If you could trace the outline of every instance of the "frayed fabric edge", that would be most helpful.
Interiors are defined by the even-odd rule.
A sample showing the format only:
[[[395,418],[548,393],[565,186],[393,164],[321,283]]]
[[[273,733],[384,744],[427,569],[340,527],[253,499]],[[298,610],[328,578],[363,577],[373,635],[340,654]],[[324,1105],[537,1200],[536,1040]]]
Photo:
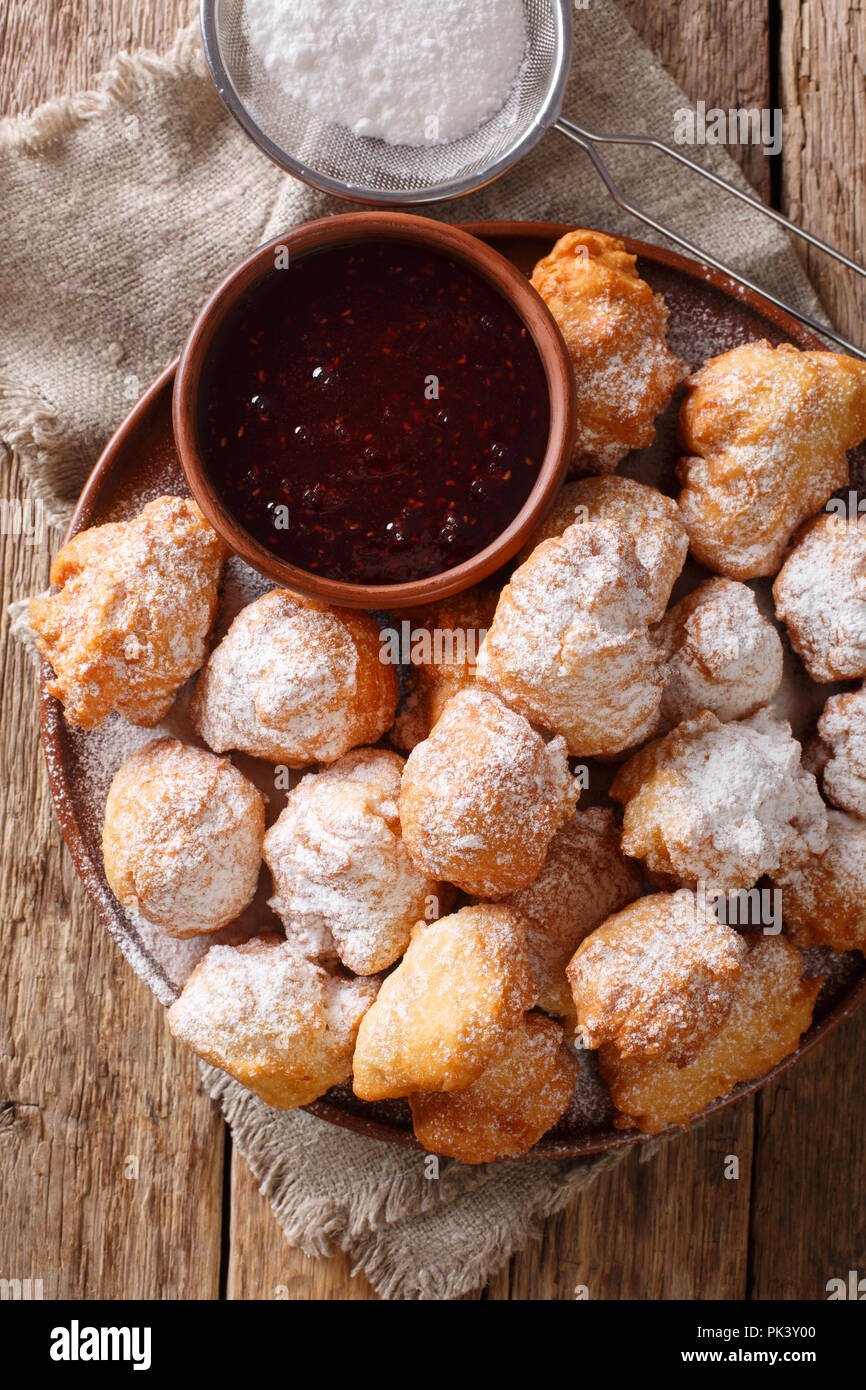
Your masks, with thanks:
[[[119,53],[113,66],[96,76],[94,87],[83,92],[52,98],[27,115],[0,118],[0,152],[36,153],[86,122],[102,114],[112,106],[124,106],[158,79],[205,75],[206,67],[199,39],[199,27],[197,22],[181,28],[169,50],[161,55],[149,50]]]

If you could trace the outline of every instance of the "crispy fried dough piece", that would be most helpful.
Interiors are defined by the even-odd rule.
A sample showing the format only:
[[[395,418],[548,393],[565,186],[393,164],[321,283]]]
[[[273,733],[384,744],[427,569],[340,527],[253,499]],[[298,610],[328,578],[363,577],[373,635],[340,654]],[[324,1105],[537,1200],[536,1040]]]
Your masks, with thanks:
[[[526,1153],[555,1124],[569,1104],[578,1072],[578,1062],[563,1044],[563,1028],[541,1015],[530,1013],[512,1031],[501,1055],[469,1086],[457,1092],[417,1092],[409,1096],[415,1135],[426,1150],[474,1165]]]
[[[861,686],[854,691],[829,697],[818,723],[817,761],[821,769],[821,785],[826,796],[837,806],[866,819],[866,686]]]
[[[748,716],[771,700],[783,679],[783,647],[774,625],[760,612],[753,590],[738,581],[716,578],[703,582],[670,610],[654,632],[665,662],[665,683],[658,732],[663,732],[709,709],[723,722]]]
[[[214,945],[189,978],[180,996],[167,1012],[170,1032],[207,1062],[229,1073],[274,1108],[289,1109],[312,1102],[334,1085],[347,1081],[351,1072],[352,1055],[359,1024],[375,996],[379,981],[335,977],[302,956],[295,946],[272,934],[234,946]]]
[[[547,516],[517,556],[522,564],[542,541],[561,535],[569,526],[579,522],[612,522],[626,530],[634,543],[637,557],[649,577],[650,601],[647,618],[650,623],[658,622],[666,610],[673,586],[682,569],[688,549],[688,536],[675,501],[654,488],[618,475],[584,478],[565,484]]]
[[[574,814],[555,835],[540,873],[532,883],[503,900],[525,920],[527,948],[535,982],[539,991],[539,1006],[548,1013],[571,1020],[575,1018],[573,1001],[565,969],[581,941],[610,915],[640,895],[643,877],[636,863],[621,854],[620,834],[612,811],[594,806]]]
[[[649,635],[648,623],[653,607],[649,578],[627,530],[612,522],[587,522],[569,526],[562,535],[541,543],[505,586],[477,663],[478,681],[531,721],[563,737],[573,756],[612,756],[644,740],[654,729],[663,683],[659,654]]]
[[[613,1044],[605,1044],[599,1051],[600,1067],[618,1112],[614,1125],[622,1130],[634,1127],[648,1134],[657,1134],[670,1125],[685,1126],[715,1100],[727,1095],[737,1084],[759,1078],[789,1055],[799,1044],[801,1036],[809,1027],[821,979],[803,979],[800,952],[782,937],[757,936],[750,939],[742,973],[734,984],[734,998],[728,1015],[720,1030],[683,1068],[665,1059],[622,1058]]]
[[[281,590],[271,590],[240,611],[200,674],[190,706],[195,730],[216,753],[237,749],[290,769],[334,761],[355,747],[375,742],[392,725],[399,687],[394,666],[381,661],[379,627],[367,613],[337,608]]]
[[[378,999],[360,1027],[354,1059],[354,1090],[362,1099],[371,1100],[410,1095],[414,1091],[453,1091],[469,1085],[502,1053],[510,1035],[537,997],[526,953],[524,924],[514,911],[500,905],[478,904],[434,922],[417,924],[401,964],[384,980]]]
[[[525,719],[487,692],[473,687],[452,697],[430,735],[412,751],[405,766],[399,801],[403,840],[417,869],[429,878],[447,881],[476,897],[502,896],[526,885],[539,873],[553,835],[575,807],[579,790],[568,765],[564,740],[555,738],[546,744]]]
[[[591,473],[611,473],[629,450],[647,447],[655,437],[654,420],[668,405],[687,368],[667,347],[668,309],[661,295],[654,293],[636,271],[636,257],[626,251],[621,239],[581,228],[563,236],[533,270],[532,283],[546,303],[561,329],[574,367],[577,396],[578,431],[574,453],[574,470]]]
[[[492,620],[498,598],[498,590],[475,587],[424,610],[409,610],[406,616],[414,636],[411,652],[414,684],[403,708],[398,715],[390,736],[396,747],[408,752],[429,735],[449,699],[461,690],[474,685],[477,654]]]
[[[414,924],[427,916],[430,902],[439,896],[439,885],[416,870],[403,843],[397,806],[404,761],[394,752],[364,748],[348,754],[319,773],[306,775],[288,795],[285,809],[265,837],[263,855],[274,877],[275,893],[270,903],[285,925],[287,933],[310,957],[337,958],[356,974],[369,975],[385,969],[404,953]]]
[[[661,885],[702,882],[718,890],[746,888],[796,854],[822,851],[826,845],[826,812],[813,775],[800,765],[800,745],[792,738],[790,726],[761,711],[745,720],[723,724],[708,710],[640,750],[617,772],[610,794],[624,804],[622,848],[624,852],[642,860]]]
[[[748,342],[708,361],[687,383],[688,393],[679,414],[680,441],[687,454],[677,466],[683,488],[678,500],[694,555],[712,570],[740,581],[778,571],[790,536],[803,521],[818,510],[849,477],[846,453],[866,437],[866,363],[826,351],[802,351],[787,342],[774,348],[764,341]]]
[[[683,891],[646,896],[607,919],[586,938],[567,967],[581,1036],[592,1050],[607,1042],[615,1045],[621,1057],[664,1058],[683,1066],[705,1043],[717,1033],[731,1006],[733,985],[742,970],[746,952],[744,940],[729,927],[721,924],[710,908],[699,904],[693,892]]]
[[[786,624],[790,641],[814,680],[825,682],[866,676],[866,515],[851,521],[833,514],[825,514],[808,522],[797,535],[792,551],[782,567],[773,586],[777,617]]]
[[[786,932],[799,947],[828,946],[836,952],[856,950],[866,953],[866,820],[831,809],[827,812],[828,846],[824,853],[810,855],[789,866],[784,865],[772,878],[773,885],[781,890],[782,911]]]
[[[30,600],[30,617],[40,651],[55,671],[47,689],[64,704],[67,723],[89,730],[115,710],[132,724],[154,728],[169,710],[181,685],[201,666],[217,605],[219,578],[228,550],[191,500],[165,496],[151,501],[131,522],[111,523],[80,532],[62,547],[52,565],[50,579],[59,590]]]
[[[265,819],[263,794],[227,760],[169,738],[153,741],[129,758],[115,774],[107,799],[103,835],[104,868],[109,885],[121,904],[177,939],[217,930],[231,923],[254,898],[261,866]]]

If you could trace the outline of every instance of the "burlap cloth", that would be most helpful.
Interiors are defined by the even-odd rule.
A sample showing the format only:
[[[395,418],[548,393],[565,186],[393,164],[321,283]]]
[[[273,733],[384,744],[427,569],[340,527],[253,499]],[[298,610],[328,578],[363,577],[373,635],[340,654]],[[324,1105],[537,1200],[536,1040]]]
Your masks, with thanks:
[[[347,208],[285,176],[260,154],[225,113],[206,74],[196,26],[190,27],[166,56],[122,55],[91,92],[50,101],[29,118],[0,121],[0,203],[3,231],[0,261],[0,436],[6,455],[16,454],[54,522],[62,522],[107,439],[148,383],[177,353],[200,302],[229,267],[258,244],[297,222]],[[238,1146],[270,1200],[289,1241],[312,1255],[347,1250],[382,1297],[450,1299],[481,1284],[554,1213],[621,1156],[606,1155],[581,1161],[511,1162],[477,1168],[443,1163],[438,1181],[425,1178],[423,1157],[348,1133],[305,1114],[273,1111],[223,1074],[205,1068],[206,1084],[221,1103]],[[614,170],[639,205],[666,217],[671,225],[800,306],[815,310],[813,295],[785,236],[772,223],[656,156],[625,150],[610,154]],[[671,140],[674,112],[689,103],[609,0],[595,0],[576,13],[575,63],[564,112],[598,129],[646,131]],[[571,221],[646,236],[610,202],[585,157],[567,141],[551,132],[519,167],[475,195],[430,212],[447,219],[516,218]],[[704,149],[701,156],[726,177],[741,181],[733,162],[719,149]]]

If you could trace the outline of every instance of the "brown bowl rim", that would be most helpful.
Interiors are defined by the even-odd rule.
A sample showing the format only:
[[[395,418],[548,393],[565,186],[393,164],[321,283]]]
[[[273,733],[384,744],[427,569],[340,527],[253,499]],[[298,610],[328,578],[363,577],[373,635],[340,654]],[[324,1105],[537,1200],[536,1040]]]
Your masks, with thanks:
[[[193,497],[215,530],[246,563],[283,587],[338,606],[369,609],[409,607],[450,596],[486,578],[513,557],[550,509],[571,460],[577,425],[574,376],[564,339],[549,309],[527,279],[504,255],[460,227],[411,213],[365,211],[324,217],[292,228],[275,237],[229,271],[199,311],[181,352],[172,402],[174,434],[183,471]],[[523,321],[537,350],[546,379],[550,411],[549,441],[534,486],[519,512],[489,545],[456,567],[407,582],[388,584],[360,584],[317,575],[274,556],[241,525],[224,503],[210,477],[197,437],[199,387],[206,359],[227,318],[243,295],[272,268],[276,248],[288,247],[290,256],[378,239],[409,243],[455,258],[491,284]]]
[[[77,871],[103,925],[125,952],[130,943],[110,894],[103,887],[79,827],[71,789],[62,758],[50,755],[56,751],[57,731],[63,718],[61,705],[46,689],[52,670],[43,659],[40,678],[40,718],[47,777],[64,839]],[[647,261],[659,263],[711,286],[749,306],[803,348],[827,350],[827,345],[813,332],[758,293],[742,288],[735,279],[672,251],[632,238],[622,237],[628,251]],[[175,377],[178,358],[158,375],[119,426],[99,457],[76,504],[64,537],[64,542],[91,523],[91,517],[105,481],[130,438],[147,419]],[[669,1127],[663,1135],[683,1133],[717,1112],[758,1091],[791,1068],[849,1018],[866,999],[866,973],[810,1030],[795,1050],[767,1072],[713,1102],[686,1125]],[[530,1151],[519,1160],[572,1159],[649,1142],[655,1137],[634,1129],[611,1135],[611,1131],[582,1138],[544,1138]],[[357,1134],[419,1152],[425,1152],[411,1132],[370,1116],[348,1111],[323,1098],[304,1107],[309,1113]],[[543,239],[553,242],[579,224],[573,223],[487,220],[460,225],[476,237]],[[161,970],[167,993],[171,992],[168,977]],[[164,1005],[167,998],[156,994]]]

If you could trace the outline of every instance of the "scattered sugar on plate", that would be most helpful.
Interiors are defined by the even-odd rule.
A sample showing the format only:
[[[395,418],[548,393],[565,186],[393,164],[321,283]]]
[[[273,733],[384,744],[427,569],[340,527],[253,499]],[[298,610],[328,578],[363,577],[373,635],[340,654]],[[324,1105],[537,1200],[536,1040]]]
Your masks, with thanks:
[[[251,49],[258,56],[269,79],[315,115],[348,127],[355,135],[379,138],[392,145],[427,146],[466,137],[503,107],[514,86],[528,47],[523,0],[393,0],[244,0],[244,22]]]

